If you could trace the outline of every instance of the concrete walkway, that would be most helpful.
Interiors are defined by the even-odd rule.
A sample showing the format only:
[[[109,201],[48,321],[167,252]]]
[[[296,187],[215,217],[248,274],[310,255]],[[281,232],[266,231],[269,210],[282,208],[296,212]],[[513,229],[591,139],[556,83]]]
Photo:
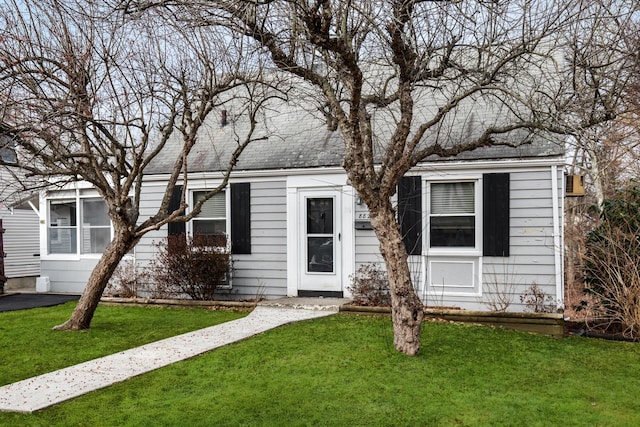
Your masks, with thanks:
[[[287,298],[281,300],[269,301],[256,307],[253,312],[243,318],[159,341],[18,382],[0,387],[0,411],[23,412],[33,412],[130,378],[215,349],[230,343],[236,342],[284,324],[336,314],[340,306],[347,301],[343,299],[321,298]]]

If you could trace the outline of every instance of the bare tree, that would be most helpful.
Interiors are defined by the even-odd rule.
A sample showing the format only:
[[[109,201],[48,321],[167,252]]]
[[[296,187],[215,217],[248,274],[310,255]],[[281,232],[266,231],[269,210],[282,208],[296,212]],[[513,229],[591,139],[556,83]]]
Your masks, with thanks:
[[[572,137],[568,139],[568,161],[570,174],[584,176],[586,197],[569,198],[565,205],[565,283],[567,306],[570,314],[576,303],[584,299],[583,291],[585,286],[583,276],[587,234],[601,222],[597,211],[602,208],[605,200],[614,196],[616,191],[626,186],[627,181],[638,176],[638,161],[640,157],[640,141],[637,128],[639,109],[637,92],[640,54],[638,11],[639,5],[635,3],[599,0],[586,3],[571,24],[572,29],[566,36],[567,61],[571,80],[572,95],[569,107],[573,124]]]
[[[574,88],[564,72],[564,56],[568,32],[589,30],[574,24],[588,15],[582,12],[593,2],[571,2],[555,0],[481,1],[392,0],[388,1],[341,0],[248,0],[203,2],[186,0],[131,0],[120,5],[128,11],[159,10],[187,23],[213,28],[226,27],[263,47],[274,65],[281,70],[306,82],[323,102],[323,112],[332,126],[341,132],[345,149],[343,165],[349,180],[368,208],[390,279],[395,345],[399,351],[412,355],[419,352],[423,305],[414,290],[407,261],[408,256],[398,226],[392,199],[402,176],[413,167],[431,157],[450,157],[466,151],[498,144],[515,145],[530,141],[531,136],[541,131],[568,132],[609,118],[608,113],[594,117],[592,123],[567,122],[564,115],[575,100]],[[633,6],[632,1],[624,1],[628,14]],[[602,13],[596,6],[591,12]]]
[[[598,0],[585,3],[584,7],[578,10],[566,35],[567,63],[570,71],[572,93],[570,110],[573,118],[573,133],[570,165],[574,173],[587,175],[598,206],[602,206],[604,199],[617,189],[619,181],[630,177],[624,172],[637,161],[639,140],[632,124],[637,121],[638,105],[634,100],[633,88],[637,85],[640,60],[640,52],[637,33],[640,29],[638,17],[639,4],[622,1]]]
[[[198,132],[212,112],[228,99],[233,89],[236,104],[246,100],[242,107],[254,125],[264,96],[254,95],[260,91],[255,67],[250,76],[243,67],[252,54],[228,30],[179,27],[174,21],[151,13],[138,20],[107,9],[104,3],[69,0],[45,0],[37,2],[9,0],[3,3],[0,19],[0,128],[6,147],[15,150],[16,158],[2,161],[5,166],[23,173],[14,175],[24,189],[60,186],[77,181],[85,181],[95,187],[106,203],[113,230],[113,238],[91,274],[84,292],[70,319],[56,329],[87,329],[108,280],[124,255],[133,248],[143,235],[172,221],[185,221],[198,213],[206,198],[194,206],[189,215],[185,215],[185,196],[183,191],[180,208],[168,212],[174,187],[187,180],[187,156],[197,139]],[[172,145],[178,153],[161,204],[153,216],[140,219],[139,204],[145,171],[163,149]],[[220,185],[207,196],[212,196],[226,185],[232,168],[243,149],[255,137],[252,130],[238,137],[237,148],[231,157]]]

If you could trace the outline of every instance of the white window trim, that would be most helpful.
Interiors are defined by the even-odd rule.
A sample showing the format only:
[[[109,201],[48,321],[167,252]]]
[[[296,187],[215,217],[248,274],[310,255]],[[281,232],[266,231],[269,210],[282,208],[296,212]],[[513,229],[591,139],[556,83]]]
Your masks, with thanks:
[[[481,297],[483,292],[483,261],[482,257],[474,257],[462,256],[458,257],[448,256],[434,259],[423,257],[423,276],[425,279],[425,284],[422,293],[423,300],[428,302],[439,301],[439,305],[448,305],[450,298],[469,297]],[[454,285],[441,284],[436,282],[432,284],[432,262],[463,263],[473,263],[473,271],[472,286],[467,287]],[[451,289],[458,289],[456,292]]]
[[[82,225],[82,215],[81,202],[85,199],[92,199],[101,198],[97,191],[91,191],[91,188],[81,186],[71,189],[67,189],[41,195],[40,205],[45,207],[45,209],[40,209],[40,248],[41,260],[49,261],[66,260],[64,261],[87,259],[96,260],[102,258],[102,253],[81,253]],[[62,200],[73,201],[76,205],[76,254],[70,254],[49,253],[49,247],[48,243],[49,235],[50,211],[50,201],[64,201]],[[114,235],[113,225],[110,219],[110,227],[111,240]]]
[[[425,189],[423,193],[422,207],[424,224],[423,241],[423,255],[428,256],[482,256],[482,226],[483,222],[482,209],[482,175],[459,175],[450,174],[444,177],[442,176],[433,177],[428,175],[423,177],[423,188]],[[456,183],[458,182],[474,182],[475,212],[476,223],[475,226],[475,247],[438,247],[432,248],[430,245],[430,207],[431,183]]]

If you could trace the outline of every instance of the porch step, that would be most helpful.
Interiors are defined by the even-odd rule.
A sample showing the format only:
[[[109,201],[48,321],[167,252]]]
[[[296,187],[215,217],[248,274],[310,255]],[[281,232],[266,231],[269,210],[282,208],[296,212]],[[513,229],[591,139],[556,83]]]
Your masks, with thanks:
[[[352,301],[348,298],[309,297],[286,297],[284,298],[270,300],[266,300],[258,303],[258,306],[300,309],[328,311],[339,311],[340,307]]]

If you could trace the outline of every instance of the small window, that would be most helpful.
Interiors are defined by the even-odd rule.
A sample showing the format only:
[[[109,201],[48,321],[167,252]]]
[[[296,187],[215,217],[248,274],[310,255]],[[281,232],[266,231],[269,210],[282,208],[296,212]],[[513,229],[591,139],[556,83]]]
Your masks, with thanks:
[[[76,202],[72,200],[49,200],[48,253],[55,254],[77,254]]]
[[[107,206],[103,199],[96,198],[94,199],[81,199],[82,205],[81,254],[99,254],[103,252],[111,240],[111,229]]]
[[[219,192],[205,202],[202,206],[201,212],[192,220],[192,228],[194,238],[201,237],[206,237],[215,239],[217,246],[226,246],[226,200],[224,192]],[[208,191],[193,191],[193,203],[194,205],[204,198]]]
[[[430,206],[429,217],[430,247],[475,247],[476,241],[475,182],[455,182],[451,183],[430,183]]]

